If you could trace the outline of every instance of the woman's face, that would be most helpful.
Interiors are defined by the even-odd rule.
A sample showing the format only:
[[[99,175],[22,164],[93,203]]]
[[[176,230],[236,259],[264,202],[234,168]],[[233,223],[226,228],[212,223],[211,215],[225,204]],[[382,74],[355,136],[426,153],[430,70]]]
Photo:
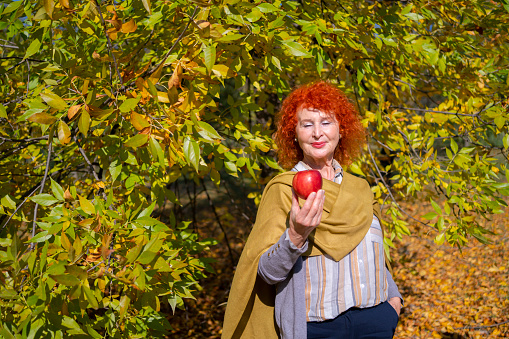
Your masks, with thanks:
[[[310,165],[317,165],[322,166],[328,164],[332,161],[335,149],[339,142],[340,137],[339,132],[339,124],[333,115],[329,115],[319,110],[310,108],[304,108],[297,111],[297,119],[296,134],[298,143],[303,151],[304,157],[303,161]]]

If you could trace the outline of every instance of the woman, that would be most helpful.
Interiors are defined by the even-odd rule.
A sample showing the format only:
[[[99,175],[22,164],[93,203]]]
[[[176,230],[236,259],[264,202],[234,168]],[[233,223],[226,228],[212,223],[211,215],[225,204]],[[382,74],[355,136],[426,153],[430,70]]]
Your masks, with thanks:
[[[332,85],[322,81],[297,88],[284,102],[278,118],[276,137],[280,165],[293,170],[277,176],[267,184],[260,203],[256,221],[239,261],[227,305],[222,338],[392,338],[398,320],[402,299],[387,267],[384,255],[380,213],[367,182],[343,171],[342,166],[349,165],[359,153],[365,140],[365,133],[355,109],[342,92]],[[323,177],[323,189],[310,195],[301,205],[291,186],[295,171],[317,169]]]

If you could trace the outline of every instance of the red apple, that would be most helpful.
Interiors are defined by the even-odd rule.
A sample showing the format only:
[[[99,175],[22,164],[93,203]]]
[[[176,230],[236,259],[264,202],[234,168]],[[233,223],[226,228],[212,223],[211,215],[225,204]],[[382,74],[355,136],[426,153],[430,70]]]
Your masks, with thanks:
[[[294,177],[292,183],[293,188],[297,196],[303,199],[307,199],[308,196],[313,192],[318,192],[322,187],[322,176],[318,170],[307,170],[297,172]]]

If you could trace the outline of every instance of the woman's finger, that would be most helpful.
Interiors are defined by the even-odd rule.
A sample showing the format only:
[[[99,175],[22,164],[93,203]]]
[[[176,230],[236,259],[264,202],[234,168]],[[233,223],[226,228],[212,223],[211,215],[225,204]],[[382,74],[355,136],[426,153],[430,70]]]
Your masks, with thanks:
[[[323,209],[324,197],[324,190],[320,190],[316,197],[311,210],[312,214],[312,226],[316,226],[320,223]]]
[[[291,214],[295,217],[300,210],[298,198],[293,188],[292,189],[292,199]]]

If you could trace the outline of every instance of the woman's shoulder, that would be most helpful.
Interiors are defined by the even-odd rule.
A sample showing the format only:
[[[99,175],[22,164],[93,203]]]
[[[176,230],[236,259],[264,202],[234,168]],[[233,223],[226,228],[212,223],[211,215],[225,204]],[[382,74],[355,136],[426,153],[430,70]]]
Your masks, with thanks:
[[[346,172],[344,172],[343,182],[347,182],[352,185],[356,186],[360,186],[370,188],[370,184],[369,183],[365,178],[359,177],[350,173]]]

